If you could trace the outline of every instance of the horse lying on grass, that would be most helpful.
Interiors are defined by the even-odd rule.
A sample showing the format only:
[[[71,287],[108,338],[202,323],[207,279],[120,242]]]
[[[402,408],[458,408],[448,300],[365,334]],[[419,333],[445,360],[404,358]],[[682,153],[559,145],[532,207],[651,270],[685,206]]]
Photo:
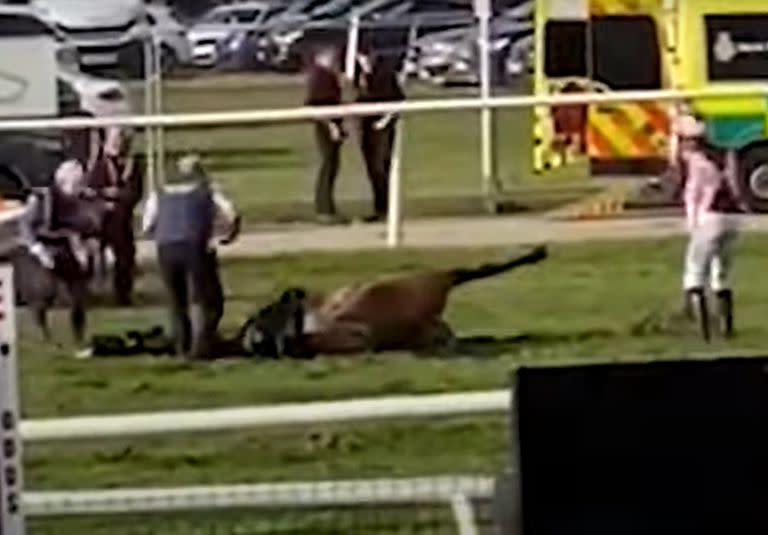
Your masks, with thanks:
[[[246,322],[235,338],[219,340],[213,352],[222,357],[311,358],[320,354],[347,354],[393,350],[425,351],[450,346],[455,340],[452,331],[442,318],[451,290],[469,282],[501,274],[525,265],[535,264],[547,258],[547,249],[541,246],[503,263],[487,264],[471,269],[430,270],[346,286],[325,297],[312,297],[302,288],[292,288],[284,291],[278,300],[261,309]],[[125,337],[105,335],[93,337],[92,356],[169,355],[173,353],[173,343],[159,326],[144,332],[130,330]]]
[[[411,350],[422,351],[448,346],[455,340],[452,330],[442,318],[451,290],[469,282],[501,274],[524,265],[536,264],[547,257],[547,247],[539,246],[527,253],[502,263],[490,264],[468,269],[433,270],[346,286],[325,297],[313,298],[302,288],[293,288],[285,291],[278,301],[262,309],[245,324],[240,334],[240,340],[244,351],[249,354],[277,358],[281,357],[310,358],[318,354],[342,354],[396,350]]]

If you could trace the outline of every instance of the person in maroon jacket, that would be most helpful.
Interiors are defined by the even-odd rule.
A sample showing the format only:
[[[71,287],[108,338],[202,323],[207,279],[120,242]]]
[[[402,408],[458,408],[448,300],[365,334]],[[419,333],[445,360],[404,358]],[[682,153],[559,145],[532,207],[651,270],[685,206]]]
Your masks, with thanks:
[[[125,306],[130,305],[134,282],[136,249],[133,225],[134,210],[143,195],[143,162],[130,153],[131,131],[117,127],[106,128],[104,143],[100,154],[89,176],[89,186],[94,189],[101,198],[110,203],[110,210],[106,218],[103,230],[102,245],[104,252],[108,249],[113,253],[115,261],[113,279],[113,288],[118,304]]]
[[[315,187],[315,206],[318,222],[326,224],[347,223],[346,219],[340,216],[337,211],[334,198],[334,187],[340,164],[340,149],[346,136],[342,118],[327,120],[319,120],[314,123],[316,143],[321,157],[321,164],[317,175]],[[326,48],[316,53],[308,70],[307,81],[307,92],[305,104],[309,106],[318,106],[339,105],[342,101],[342,86],[336,51],[332,48]]]

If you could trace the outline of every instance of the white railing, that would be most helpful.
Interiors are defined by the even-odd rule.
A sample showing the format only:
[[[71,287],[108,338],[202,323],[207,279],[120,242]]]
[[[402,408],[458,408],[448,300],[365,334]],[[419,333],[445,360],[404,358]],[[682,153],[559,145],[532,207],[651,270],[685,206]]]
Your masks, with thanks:
[[[94,514],[103,515],[125,513],[163,513],[200,510],[229,509],[277,509],[289,507],[306,508],[326,508],[371,505],[418,505],[451,504],[457,495],[469,500],[491,498],[494,485],[493,478],[478,476],[456,476],[391,479],[311,482],[268,483],[249,485],[205,486],[172,488],[93,490],[26,492],[22,502],[26,515],[33,516],[68,516]]]
[[[89,416],[55,419],[22,421],[20,430],[24,442],[78,440],[99,438],[140,436],[179,433],[188,433],[271,427],[296,427],[317,424],[343,423],[398,418],[420,418],[446,416],[457,416],[508,411],[511,402],[509,390],[413,396],[386,397],[340,401],[286,404],[266,406],[102,416]]]
[[[249,485],[209,486],[170,488],[25,492],[22,501],[24,515],[32,517],[54,517],[92,514],[157,513],[203,510],[238,509],[324,508],[358,506],[396,506],[441,505],[450,506],[459,535],[476,535],[476,524],[472,502],[476,500],[489,500],[493,497],[494,482],[493,478],[478,476],[443,476],[422,478],[311,482],[269,483]],[[84,417],[22,421],[20,430],[23,442],[76,440],[232,430],[249,428],[284,427],[373,421],[396,418],[401,419],[503,413],[509,410],[511,401],[510,389],[446,394],[400,396],[325,402],[283,404],[267,406]]]
[[[537,96],[499,96],[484,98],[427,99],[385,103],[358,103],[333,106],[320,106],[308,107],[148,115],[127,115],[123,116],[0,120],[0,131],[17,131],[47,129],[101,128],[110,126],[143,127],[150,126],[167,128],[203,126],[229,126],[239,124],[269,124],[394,113],[404,114],[464,110],[475,110],[505,108],[528,108],[538,106],[554,106],[572,104],[591,104],[654,101],[670,102],[697,99],[734,97],[768,97],[768,85],[751,85],[724,89],[626,91],[610,93],[578,93],[563,95]]]
[[[239,124],[273,124],[393,113],[404,114],[464,110],[481,110],[483,114],[481,144],[483,185],[486,193],[494,179],[491,164],[492,159],[489,111],[498,108],[524,108],[544,106],[652,101],[677,101],[695,99],[734,97],[764,97],[768,95],[768,85],[756,85],[715,89],[632,91],[539,96],[509,96],[449,99],[431,99],[384,103],[360,103],[335,106],[288,108],[191,113],[99,117],[95,118],[21,119],[0,120],[0,131],[52,129],[101,128],[109,126],[120,126],[145,129],[152,147],[155,140],[162,140],[162,128],[225,126]],[[397,247],[401,242],[402,204],[400,163],[403,143],[399,142],[393,156],[395,164],[390,171],[390,197],[387,232],[387,245]],[[156,165],[150,165],[151,183],[155,183]],[[159,98],[155,95],[147,100],[158,103]],[[150,160],[154,163],[154,155],[150,154]]]
[[[479,476],[442,476],[440,477],[310,482],[269,483],[249,485],[210,486],[171,488],[25,492],[22,501],[25,516],[33,518],[58,518],[66,516],[168,513],[202,511],[240,510],[245,509],[252,511],[290,509],[320,509],[375,506],[450,506],[458,535],[477,535],[473,502],[480,500],[488,501],[494,497],[494,478]]]

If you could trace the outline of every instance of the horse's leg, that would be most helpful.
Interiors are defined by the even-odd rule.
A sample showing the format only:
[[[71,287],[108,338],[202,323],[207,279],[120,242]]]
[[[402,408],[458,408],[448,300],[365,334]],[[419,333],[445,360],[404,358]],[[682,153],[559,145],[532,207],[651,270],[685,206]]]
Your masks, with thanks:
[[[54,305],[57,289],[57,282],[51,271],[43,267],[37,259],[26,253],[21,253],[13,262],[15,273],[14,279],[17,302],[22,303],[27,306],[40,333],[45,343],[51,340],[51,334],[48,322],[48,310]]]
[[[35,303],[30,305],[30,308],[33,314],[35,322],[42,336],[44,342],[49,342],[51,339],[51,335],[48,323],[48,308],[45,303]]]
[[[350,322],[333,322],[320,330],[306,334],[303,338],[306,351],[315,354],[334,354],[338,355],[371,351],[373,347],[369,326],[363,324]]]
[[[436,350],[445,351],[450,351],[455,348],[457,341],[454,333],[450,326],[443,320],[438,319],[424,326],[412,339],[412,348],[418,351],[432,351]]]

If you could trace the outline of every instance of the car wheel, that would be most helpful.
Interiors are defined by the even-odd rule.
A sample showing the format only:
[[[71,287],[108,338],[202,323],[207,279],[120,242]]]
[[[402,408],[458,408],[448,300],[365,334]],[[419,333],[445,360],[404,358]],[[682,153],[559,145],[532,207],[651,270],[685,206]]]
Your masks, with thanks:
[[[768,212],[768,146],[758,146],[747,150],[741,160],[739,176],[741,189],[751,209],[756,212],[764,213]]]

